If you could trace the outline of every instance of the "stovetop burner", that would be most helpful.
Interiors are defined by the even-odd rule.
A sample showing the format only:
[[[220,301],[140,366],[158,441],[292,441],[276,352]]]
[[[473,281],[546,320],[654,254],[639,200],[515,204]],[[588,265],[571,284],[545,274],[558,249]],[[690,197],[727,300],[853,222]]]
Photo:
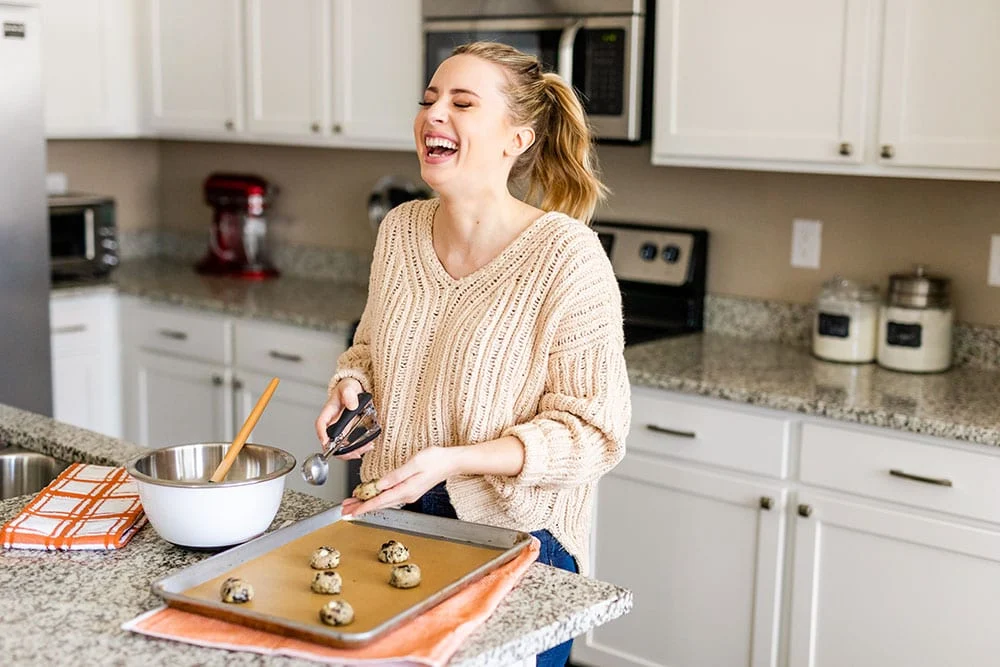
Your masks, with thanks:
[[[625,327],[625,342],[627,346],[662,338],[702,331],[707,261],[708,234],[706,230],[603,221],[593,225],[610,259],[622,293]]]

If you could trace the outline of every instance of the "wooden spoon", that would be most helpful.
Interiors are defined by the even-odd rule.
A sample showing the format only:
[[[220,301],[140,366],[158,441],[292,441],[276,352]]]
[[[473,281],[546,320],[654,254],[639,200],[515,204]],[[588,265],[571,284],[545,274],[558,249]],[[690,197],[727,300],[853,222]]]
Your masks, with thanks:
[[[247,418],[242,427],[229,447],[222,461],[210,478],[210,482],[218,483],[224,480],[229,470],[259,419],[273,394],[279,382],[279,378],[273,377]]]

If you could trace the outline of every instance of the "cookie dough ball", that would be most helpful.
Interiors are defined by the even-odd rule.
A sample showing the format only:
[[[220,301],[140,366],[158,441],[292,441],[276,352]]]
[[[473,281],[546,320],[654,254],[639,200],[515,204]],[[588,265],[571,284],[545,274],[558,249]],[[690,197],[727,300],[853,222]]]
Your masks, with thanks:
[[[375,497],[380,493],[376,485],[376,481],[365,482],[357,486],[352,493],[353,497],[365,501]]]
[[[340,553],[337,549],[327,546],[321,546],[313,552],[310,562],[310,566],[314,569],[326,570],[336,568],[340,562]]]
[[[414,588],[419,585],[421,578],[421,574],[419,566],[415,564],[395,565],[391,571],[389,584],[397,588],[404,589]]]
[[[222,584],[220,592],[222,601],[226,603],[245,603],[254,599],[254,589],[249,583],[236,577],[228,577]]]
[[[395,540],[389,540],[381,545],[378,555],[378,560],[384,563],[397,564],[402,563],[409,559],[409,552],[407,547],[401,543]]]
[[[338,594],[341,592],[342,580],[341,575],[334,571],[328,570],[324,570],[315,574],[311,584],[311,591],[322,594]]]
[[[352,622],[354,618],[354,611],[350,604],[343,600],[333,600],[328,602],[320,609],[319,614],[320,619],[324,624],[336,626],[341,626],[346,625]]]

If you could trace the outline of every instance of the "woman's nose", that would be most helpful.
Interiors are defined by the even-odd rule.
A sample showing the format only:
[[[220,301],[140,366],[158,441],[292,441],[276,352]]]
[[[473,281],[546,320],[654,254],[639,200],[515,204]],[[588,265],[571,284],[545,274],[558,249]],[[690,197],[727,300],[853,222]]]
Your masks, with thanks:
[[[445,105],[439,102],[436,102],[426,109],[428,110],[427,117],[429,121],[440,123],[445,121],[446,117],[446,110]]]

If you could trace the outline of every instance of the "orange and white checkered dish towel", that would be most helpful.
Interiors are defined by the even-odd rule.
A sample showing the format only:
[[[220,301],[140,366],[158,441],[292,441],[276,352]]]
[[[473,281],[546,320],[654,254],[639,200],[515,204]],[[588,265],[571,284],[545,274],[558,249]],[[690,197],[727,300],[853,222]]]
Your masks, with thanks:
[[[49,550],[109,550],[124,547],[146,521],[135,483],[123,467],[111,467],[76,463],[71,465],[33,499],[23,510],[0,529],[0,547],[15,548]]]

